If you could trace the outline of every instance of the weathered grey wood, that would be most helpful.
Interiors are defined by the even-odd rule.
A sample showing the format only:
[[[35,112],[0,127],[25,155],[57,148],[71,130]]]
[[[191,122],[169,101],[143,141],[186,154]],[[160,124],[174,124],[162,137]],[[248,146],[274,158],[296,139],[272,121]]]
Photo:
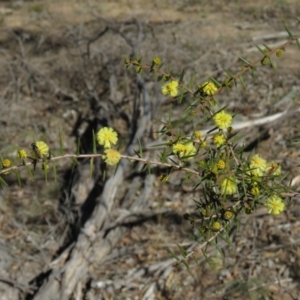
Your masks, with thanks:
[[[105,226],[108,221],[108,217],[114,205],[115,197],[119,187],[123,184],[125,176],[130,170],[130,165],[128,161],[122,160],[115,174],[107,180],[102,194],[97,200],[97,204],[93,213],[82,229],[77,241],[73,247],[66,250],[61,256],[70,256],[66,263],[53,268],[48,280],[41,287],[33,299],[38,300],[50,299],[53,300],[61,300],[70,299],[79,283],[84,287],[86,282],[89,278],[89,267],[100,262],[108,255],[116,244],[124,235],[125,228],[119,227],[112,230],[104,237],[104,233]],[[127,147],[126,155],[133,155],[133,150],[137,145],[138,139],[142,138],[149,125],[150,117],[150,105],[148,93],[144,83],[138,74],[137,81],[142,97],[138,96],[136,99],[139,109],[141,97],[143,101],[142,106],[143,115],[138,122],[137,130],[131,144]],[[146,201],[151,194],[154,176],[148,174],[149,178],[146,182],[144,191],[141,195],[131,206],[132,209],[138,209],[144,207]]]

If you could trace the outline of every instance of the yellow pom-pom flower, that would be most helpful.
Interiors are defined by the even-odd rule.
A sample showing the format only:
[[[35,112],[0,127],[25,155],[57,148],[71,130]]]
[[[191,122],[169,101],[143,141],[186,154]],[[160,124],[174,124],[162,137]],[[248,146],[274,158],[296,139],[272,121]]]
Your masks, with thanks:
[[[267,163],[265,159],[261,158],[259,154],[257,154],[253,156],[250,161],[250,171],[253,176],[259,177],[263,176],[265,172],[267,169]]]
[[[159,57],[155,57],[153,60],[153,64],[158,65],[162,64],[161,63],[161,59]]]
[[[206,95],[214,95],[217,90],[218,90],[214,83],[212,82],[205,82],[201,87],[203,91]]]
[[[192,142],[190,142],[185,145],[186,147],[186,154],[185,156],[193,156],[195,155],[197,151],[195,146],[194,146]],[[191,158],[193,157],[189,157]]]
[[[285,51],[282,47],[280,50],[279,48],[276,52],[276,56],[278,57],[282,57],[284,54]]]
[[[195,131],[194,134],[195,138],[200,140],[200,139],[202,135],[200,131]]]
[[[272,161],[268,163],[267,164],[266,172],[270,174],[270,175],[274,175],[277,176],[281,175],[281,166],[275,162],[273,161]]]
[[[143,69],[139,66],[138,65],[135,69],[136,73],[140,73],[142,70]]]
[[[45,142],[41,141],[37,141],[31,144],[32,149],[31,154],[30,152],[32,158],[36,160],[48,158],[47,159],[50,157],[49,147]]]
[[[109,165],[115,165],[119,162],[121,158],[121,154],[116,150],[112,149],[105,149],[103,157],[104,161]]]
[[[111,144],[115,145],[116,144],[118,140],[118,136],[114,129],[109,127],[102,127],[98,132],[96,137],[99,144],[100,145],[107,149],[111,148]]]
[[[226,164],[224,160],[223,161],[222,159],[218,161],[217,166],[219,170],[220,168],[220,170],[225,168]]]
[[[266,205],[268,209],[268,213],[273,215],[277,215],[284,211],[285,207],[285,205],[283,201],[279,196],[275,195],[269,197],[267,201]]]
[[[206,148],[207,146],[207,142],[205,141],[200,141],[200,147],[202,148]]]
[[[179,157],[183,157],[185,153],[186,148],[184,144],[180,143],[177,143],[173,145],[172,150],[173,148],[173,153],[178,155]]]
[[[229,177],[222,180],[220,185],[221,189],[221,194],[226,195],[231,195],[237,192],[237,186],[236,181],[233,177]]]
[[[259,195],[260,191],[258,187],[252,187],[250,192],[251,192],[252,195],[255,196]]]
[[[222,134],[218,134],[220,133],[216,134],[215,134],[213,138],[213,141],[216,146],[219,147],[225,144],[226,140],[224,135]]]
[[[162,87],[162,91],[163,95],[170,95],[172,97],[176,97],[178,94],[178,85],[179,85],[177,81],[171,81],[171,82],[166,84],[163,86]]]
[[[221,224],[217,221],[213,223],[212,226],[212,230],[217,231],[219,231],[221,227]]]
[[[176,154],[181,158],[187,156],[191,156],[195,155],[197,150],[196,149],[192,142],[189,142],[184,144],[182,143],[177,143],[173,145],[173,153]],[[193,157],[189,157],[190,160]]]
[[[17,153],[18,159],[19,157],[22,161],[23,160],[27,158],[27,154],[25,150],[24,149],[20,149]]]
[[[2,167],[5,168],[9,168],[11,165],[11,161],[8,159],[4,159],[2,162]]]
[[[231,126],[232,120],[232,116],[224,111],[223,110],[213,116],[213,119],[215,124],[218,128],[223,130],[226,129]]]
[[[9,159],[5,159],[2,161],[2,165],[3,169],[9,168],[11,165],[11,161]],[[9,172],[5,172],[2,174],[7,175],[9,174]]]
[[[225,210],[224,217],[226,220],[230,220],[233,216],[233,213],[231,211],[227,210],[226,212]]]

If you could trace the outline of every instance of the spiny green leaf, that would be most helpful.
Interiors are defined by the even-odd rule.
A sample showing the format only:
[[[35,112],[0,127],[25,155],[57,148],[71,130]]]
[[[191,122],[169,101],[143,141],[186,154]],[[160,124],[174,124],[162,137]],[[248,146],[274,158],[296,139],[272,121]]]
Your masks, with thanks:
[[[151,167],[150,163],[147,163],[148,174],[151,174]]]
[[[239,78],[241,82],[245,89],[247,88],[247,87],[241,75]]]
[[[284,23],[285,30],[287,31],[287,32],[290,38],[293,39],[294,37],[294,36],[290,31]]]
[[[103,175],[102,177],[103,183],[105,181],[107,172],[106,167],[103,171]]]
[[[192,257],[196,264],[199,266],[200,264],[196,256],[193,254]]]
[[[9,186],[8,185],[4,179],[0,176],[0,183],[1,187],[5,186]]]
[[[17,168],[14,172],[17,178],[19,187],[23,186],[21,184],[20,174],[18,169]]]
[[[90,177],[91,179],[93,174],[94,168],[94,159],[93,156],[90,160]]]
[[[197,237],[194,235],[188,232],[187,234],[189,238],[195,241],[197,241]]]
[[[45,181],[48,182],[48,173],[45,167],[43,167],[44,171],[43,169],[44,173]],[[45,163],[42,163],[42,166],[45,166]]]
[[[262,49],[256,44],[254,44],[263,55],[266,56],[266,52]]]
[[[178,99],[178,103],[181,104],[184,97],[184,96],[188,94],[184,89],[181,89],[180,96]]]
[[[79,163],[78,160],[74,157],[72,157],[72,171],[71,172],[73,173],[77,165],[78,167]]]
[[[62,134],[61,130],[59,130],[59,141],[60,151],[60,155],[64,155],[63,143]]]
[[[231,243],[229,237],[228,239],[228,235],[219,234],[218,237],[219,238],[223,240],[228,244],[230,245]],[[222,256],[223,258],[223,251],[222,253],[221,249],[218,248],[218,243],[214,242],[215,245],[217,249],[221,251],[220,253]],[[223,232],[224,234],[224,231]]]
[[[173,252],[168,248],[165,248],[168,253],[175,259],[178,261],[180,261],[180,258]]]
[[[263,44],[265,48],[269,51],[272,51],[272,49],[265,44]]]
[[[119,160],[119,162],[116,166],[115,170],[114,171],[114,175],[115,175],[120,165],[121,160],[120,162]]]
[[[215,242],[217,241],[213,241],[212,244],[214,244],[215,247],[222,257],[223,259],[224,257],[224,255],[221,249],[217,243]]]
[[[53,161],[52,165],[54,178],[54,181],[57,182],[57,174],[56,165]]]
[[[183,83],[183,79],[185,74],[185,70],[183,69],[180,75],[179,79],[179,83]]]
[[[276,72],[276,66],[274,62],[271,58],[270,56],[269,59],[270,63],[272,67]]]
[[[142,145],[140,139],[138,139],[139,151],[139,157],[142,158],[143,156],[143,150]]]
[[[240,60],[241,60],[248,66],[252,65],[251,64],[251,63],[247,61],[247,60],[240,56],[238,56]]]
[[[188,85],[187,85],[190,90],[193,86],[194,84],[194,73],[192,73],[189,81]]]
[[[186,257],[187,253],[187,252],[183,247],[178,244],[176,244],[180,251],[182,256],[185,257]]]
[[[185,260],[180,261],[185,265],[188,272],[191,273],[190,270],[189,266]]]
[[[92,131],[93,139],[93,153],[96,154],[97,154],[97,149],[96,138],[94,130]]]
[[[209,78],[218,88],[222,85],[218,80],[213,77],[210,76]]]
[[[250,67],[252,77],[255,79],[257,79],[256,74],[256,68],[254,67]]]
[[[81,146],[80,139],[78,138],[76,150],[76,155],[79,155],[80,153],[80,148]]]
[[[229,76],[227,77],[234,77],[234,76],[229,70],[225,69],[222,70]]]
[[[29,176],[32,181],[34,180],[34,176],[31,169],[28,165],[26,165],[26,169],[29,175]]]

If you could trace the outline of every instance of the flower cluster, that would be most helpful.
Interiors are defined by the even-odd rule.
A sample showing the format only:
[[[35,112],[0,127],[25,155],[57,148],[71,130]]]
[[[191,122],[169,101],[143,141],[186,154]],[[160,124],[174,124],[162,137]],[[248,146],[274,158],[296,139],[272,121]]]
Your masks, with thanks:
[[[31,158],[33,158],[35,160],[45,159],[49,159],[50,157],[49,147],[45,142],[41,141],[37,141],[31,144],[32,148],[31,153],[30,151]],[[24,155],[24,153],[18,153],[18,156],[21,157],[21,155]]]
[[[112,149],[112,145],[116,145],[116,144],[118,140],[118,136],[114,129],[109,127],[104,127],[98,131],[96,138],[99,145],[103,146],[105,150],[104,151],[103,158],[105,162],[109,165],[114,165],[118,164],[121,158],[121,154],[116,150]]]
[[[204,82],[204,83],[201,87],[202,90],[205,95],[209,95],[210,96],[215,94],[218,89],[213,82]]]
[[[179,158],[183,158],[188,157],[186,158],[190,159],[196,154],[197,150],[195,146],[194,146],[192,142],[187,142],[185,143],[177,143],[173,145],[173,153],[178,155]]]
[[[27,158],[27,154],[26,150],[22,149],[20,149],[17,153],[17,157],[22,160],[25,160]]]
[[[220,129],[224,130],[230,127],[232,122],[232,116],[224,111],[222,109],[222,111],[216,114],[215,115],[213,118],[214,121],[216,126]]]
[[[220,186],[221,188],[221,194],[224,195],[231,195],[237,192],[238,187],[236,181],[237,180],[233,177],[227,177],[229,178],[224,178],[221,182]]]
[[[266,206],[268,209],[268,213],[273,215],[277,215],[284,211],[285,207],[285,205],[283,201],[280,197],[276,195],[273,195],[267,199]]]
[[[2,168],[5,169],[9,168],[11,166],[11,162],[10,159],[3,159],[2,162]],[[9,172],[5,172],[2,174],[7,175],[9,174]]]
[[[162,91],[163,95],[170,95],[172,97],[176,97],[178,94],[178,87],[179,83],[177,81],[173,80],[169,83],[168,83],[163,86],[162,87]]]
[[[281,175],[281,166],[273,161],[269,162],[269,163],[258,154],[257,154],[253,156],[252,157],[249,163],[249,171],[252,176],[257,177],[261,177],[266,175],[270,175],[277,176]]]
[[[213,140],[214,144],[218,147],[220,147],[225,144],[226,140],[225,136],[223,134],[219,133],[218,133],[213,136]]]
[[[113,130],[113,128],[108,127],[104,127],[98,131],[97,135],[97,139],[98,143],[106,149],[112,148],[111,147],[112,143],[114,145],[117,143],[118,139],[117,133]]]

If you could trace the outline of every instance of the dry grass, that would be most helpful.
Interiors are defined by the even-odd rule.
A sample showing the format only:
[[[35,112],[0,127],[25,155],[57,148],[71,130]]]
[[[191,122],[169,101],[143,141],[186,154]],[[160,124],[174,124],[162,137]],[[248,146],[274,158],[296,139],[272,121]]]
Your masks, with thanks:
[[[124,149],[132,129],[133,101],[137,92],[135,75],[125,69],[121,56],[131,54],[129,39],[146,62],[158,54],[175,73],[185,67],[188,75],[194,73],[198,82],[205,80],[208,75],[222,78],[222,67],[236,71],[240,69],[239,55],[251,59],[257,58],[258,52],[249,51],[253,46],[252,38],[283,31],[282,20],[293,32],[300,29],[292,16],[300,16],[297,1],[265,1],[263,6],[257,1],[232,1],[226,7],[223,1],[100,1],[49,1],[4,2],[0,5],[11,13],[3,13],[0,31],[0,58],[1,136],[0,147],[2,156],[9,155],[17,146],[28,148],[33,139],[45,139],[55,154],[59,153],[59,129],[63,134],[65,152],[75,152],[77,139],[81,138],[84,151],[91,153],[91,132],[106,124],[116,128],[124,140]],[[286,213],[275,219],[262,210],[253,215],[243,217],[240,228],[231,232],[232,246],[219,241],[223,257],[211,245],[208,250],[212,265],[208,265],[201,253],[197,253],[200,266],[190,261],[191,273],[181,266],[176,268],[166,248],[177,252],[176,242],[189,247],[193,246],[186,233],[193,230],[182,216],[184,212],[193,212],[193,200],[201,196],[201,191],[194,191],[187,185],[177,188],[184,174],[173,173],[168,184],[162,185],[157,178],[147,177],[138,165],[127,173],[118,189],[115,203],[105,226],[109,227],[122,217],[122,237],[105,257],[100,257],[105,244],[94,245],[92,255],[83,259],[91,262],[82,277],[86,279],[76,285],[73,296],[78,299],[226,299],[299,299],[300,257],[299,200],[293,199]],[[51,274],[71,258],[72,242],[80,237],[80,218],[89,218],[104,185],[100,162],[93,178],[89,178],[89,164],[85,161],[72,173],[71,161],[62,161],[57,166],[57,184],[51,175],[46,184],[41,170],[36,169],[34,182],[21,170],[22,187],[19,187],[14,175],[6,176],[9,186],[0,190],[0,299],[43,299],[35,295]],[[259,68],[257,81],[247,77],[248,89],[244,91],[241,86],[228,93],[221,93],[219,101],[237,114],[236,120],[253,119],[298,107],[300,100],[299,93],[286,101],[280,102],[293,87],[299,86],[299,73],[300,57],[297,48],[292,46],[281,60],[277,60],[278,72],[265,68]],[[257,151],[269,159],[277,159],[288,173],[288,181],[298,175],[298,148],[294,141],[299,138],[298,120],[295,116],[257,128],[250,128],[244,143],[252,143]],[[152,118],[163,118],[169,108],[152,78],[145,75],[152,106]],[[137,211],[141,215],[130,222],[124,217],[133,203],[144,194],[147,200]],[[142,138],[145,146],[152,142],[158,126],[153,120]],[[100,38],[95,38],[106,26],[116,29],[119,33],[110,30]],[[180,107],[174,104],[173,116],[181,116]],[[145,185],[148,181],[152,183],[151,192],[147,195]],[[155,157],[155,152],[148,151],[149,157]],[[276,42],[285,40],[281,38],[266,42]],[[192,124],[187,124],[187,130],[192,128]]]

